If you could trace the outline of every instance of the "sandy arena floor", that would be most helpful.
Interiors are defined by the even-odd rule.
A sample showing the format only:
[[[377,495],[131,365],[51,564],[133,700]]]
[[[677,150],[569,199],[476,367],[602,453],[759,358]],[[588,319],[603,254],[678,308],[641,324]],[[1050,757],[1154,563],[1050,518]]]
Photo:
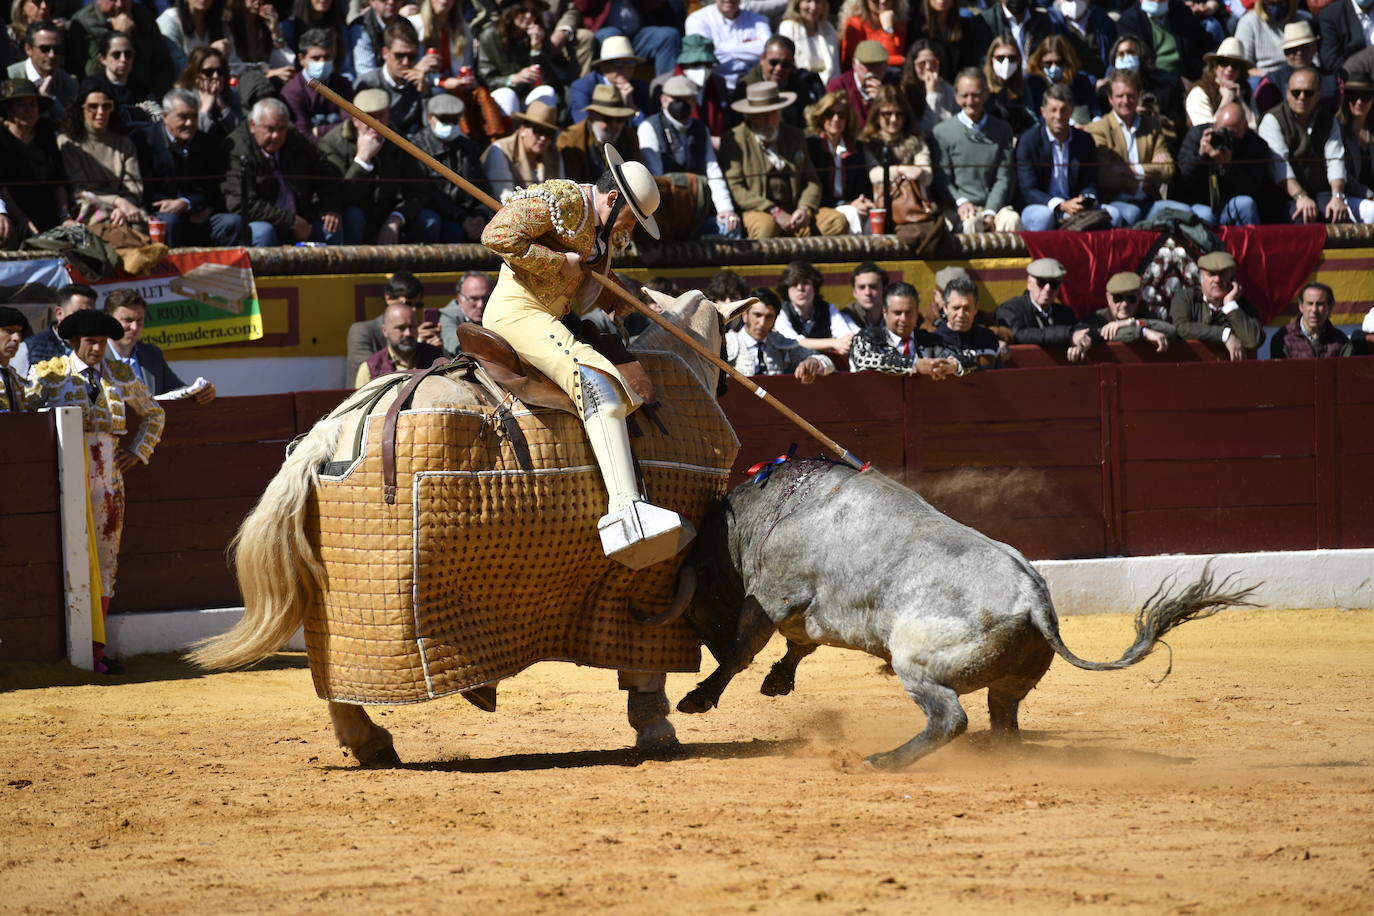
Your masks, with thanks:
[[[1174,675],[1155,688],[1163,655],[1120,673],[1088,673],[1058,661],[1021,711],[1026,741],[1017,753],[990,749],[982,693],[967,697],[971,734],[900,775],[870,771],[861,756],[899,744],[920,729],[920,714],[867,655],[824,649],[801,664],[796,695],[769,700],[756,691],[777,644],[725,694],[722,708],[702,717],[674,716],[688,751],[681,760],[638,762],[623,750],[630,735],[613,673],[544,664],[503,685],[498,714],[482,714],[457,698],[380,712],[408,766],[394,771],[358,771],[336,746],[299,654],[278,656],[266,670],[201,677],[167,656],[133,659],[129,676],[93,683],[67,668],[0,668],[1,911],[19,913],[659,912],[972,913],[1109,909],[1145,913],[1371,913],[1374,897],[1374,613],[1262,611],[1227,613],[1176,632]],[[1115,658],[1130,640],[1128,616],[1069,617],[1062,626],[1069,646],[1089,658]],[[675,675],[668,686],[676,701],[697,679]]]

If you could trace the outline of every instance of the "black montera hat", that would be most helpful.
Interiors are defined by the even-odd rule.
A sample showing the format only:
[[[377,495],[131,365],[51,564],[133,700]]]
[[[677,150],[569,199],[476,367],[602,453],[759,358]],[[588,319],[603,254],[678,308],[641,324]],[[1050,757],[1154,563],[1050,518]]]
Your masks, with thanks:
[[[21,330],[21,339],[25,339],[32,335],[32,329],[26,315],[18,309],[8,306],[0,306],[0,327],[11,327],[18,326]]]
[[[120,322],[106,312],[94,309],[82,309],[64,318],[58,327],[58,336],[65,341],[87,337],[104,337],[114,340],[120,340],[124,335],[124,329]]]

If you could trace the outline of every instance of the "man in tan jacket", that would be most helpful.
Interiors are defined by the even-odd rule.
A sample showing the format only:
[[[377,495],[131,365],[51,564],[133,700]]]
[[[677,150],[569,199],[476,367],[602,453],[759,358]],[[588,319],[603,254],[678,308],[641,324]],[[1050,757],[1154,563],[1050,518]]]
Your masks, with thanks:
[[[1164,210],[1177,210],[1186,215],[1192,211],[1186,204],[1161,198],[1175,175],[1175,165],[1158,118],[1139,113],[1140,83],[1135,71],[1116,71],[1112,77],[1109,99],[1112,111],[1086,128],[1098,148],[1098,185],[1104,208],[1112,212],[1116,225],[1128,227],[1144,219],[1151,220],[1158,218]]]
[[[724,137],[719,154],[728,186],[749,239],[783,236],[839,235],[848,232],[848,220],[837,209],[821,207],[822,187],[809,158],[801,129],[781,122],[781,111],[795,101],[795,93],[779,92],[776,82],[762,81],[749,85],[746,97],[731,104],[733,109],[745,115],[745,121]]]

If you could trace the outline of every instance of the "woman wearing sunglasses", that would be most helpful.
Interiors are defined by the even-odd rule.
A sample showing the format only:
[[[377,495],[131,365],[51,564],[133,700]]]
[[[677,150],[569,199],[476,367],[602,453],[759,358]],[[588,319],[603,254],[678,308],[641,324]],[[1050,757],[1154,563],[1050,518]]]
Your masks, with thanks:
[[[1374,223],[1374,140],[1371,136],[1370,114],[1374,107],[1374,83],[1361,80],[1352,80],[1345,83],[1343,89],[1342,104],[1338,119],[1340,123],[1345,151],[1347,203],[1359,223]]]
[[[112,129],[116,106],[114,99],[98,79],[88,79],[80,86],[74,103],[66,112],[62,134],[58,137],[58,148],[73,191],[83,201],[77,220],[86,224],[106,220],[115,225],[146,224],[146,218],[136,202],[142,198],[142,177],[133,141]]]
[[[124,129],[131,123],[150,120],[149,114],[136,106],[153,99],[148,88],[134,73],[134,64],[137,52],[130,36],[123,32],[108,32],[100,39],[98,59],[100,68],[95,78],[100,81],[106,93],[115,101],[117,117],[115,124],[117,128]]]
[[[174,87],[196,91],[199,101],[198,131],[218,141],[224,140],[244,121],[240,98],[229,86],[229,71],[225,55],[214,46],[201,46],[191,52],[187,65],[175,81]]]

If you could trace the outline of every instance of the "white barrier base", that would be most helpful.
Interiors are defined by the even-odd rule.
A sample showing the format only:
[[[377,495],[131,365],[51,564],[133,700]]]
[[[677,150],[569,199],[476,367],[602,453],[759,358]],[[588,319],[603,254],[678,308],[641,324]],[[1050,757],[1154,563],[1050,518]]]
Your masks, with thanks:
[[[1135,613],[1166,577],[1174,575],[1178,584],[1191,583],[1209,560],[1218,578],[1233,572],[1240,584],[1262,583],[1251,600],[1262,606],[1287,609],[1374,609],[1374,549],[1359,549],[1196,555],[1167,555],[1144,557],[1050,561],[1033,563],[1049,583],[1057,613],[1062,616],[1097,613]],[[179,651],[198,640],[224,632],[238,621],[243,608],[113,614],[106,624],[114,653],[120,657],[150,653]],[[305,650],[303,632],[298,630],[287,644],[288,649]]]

